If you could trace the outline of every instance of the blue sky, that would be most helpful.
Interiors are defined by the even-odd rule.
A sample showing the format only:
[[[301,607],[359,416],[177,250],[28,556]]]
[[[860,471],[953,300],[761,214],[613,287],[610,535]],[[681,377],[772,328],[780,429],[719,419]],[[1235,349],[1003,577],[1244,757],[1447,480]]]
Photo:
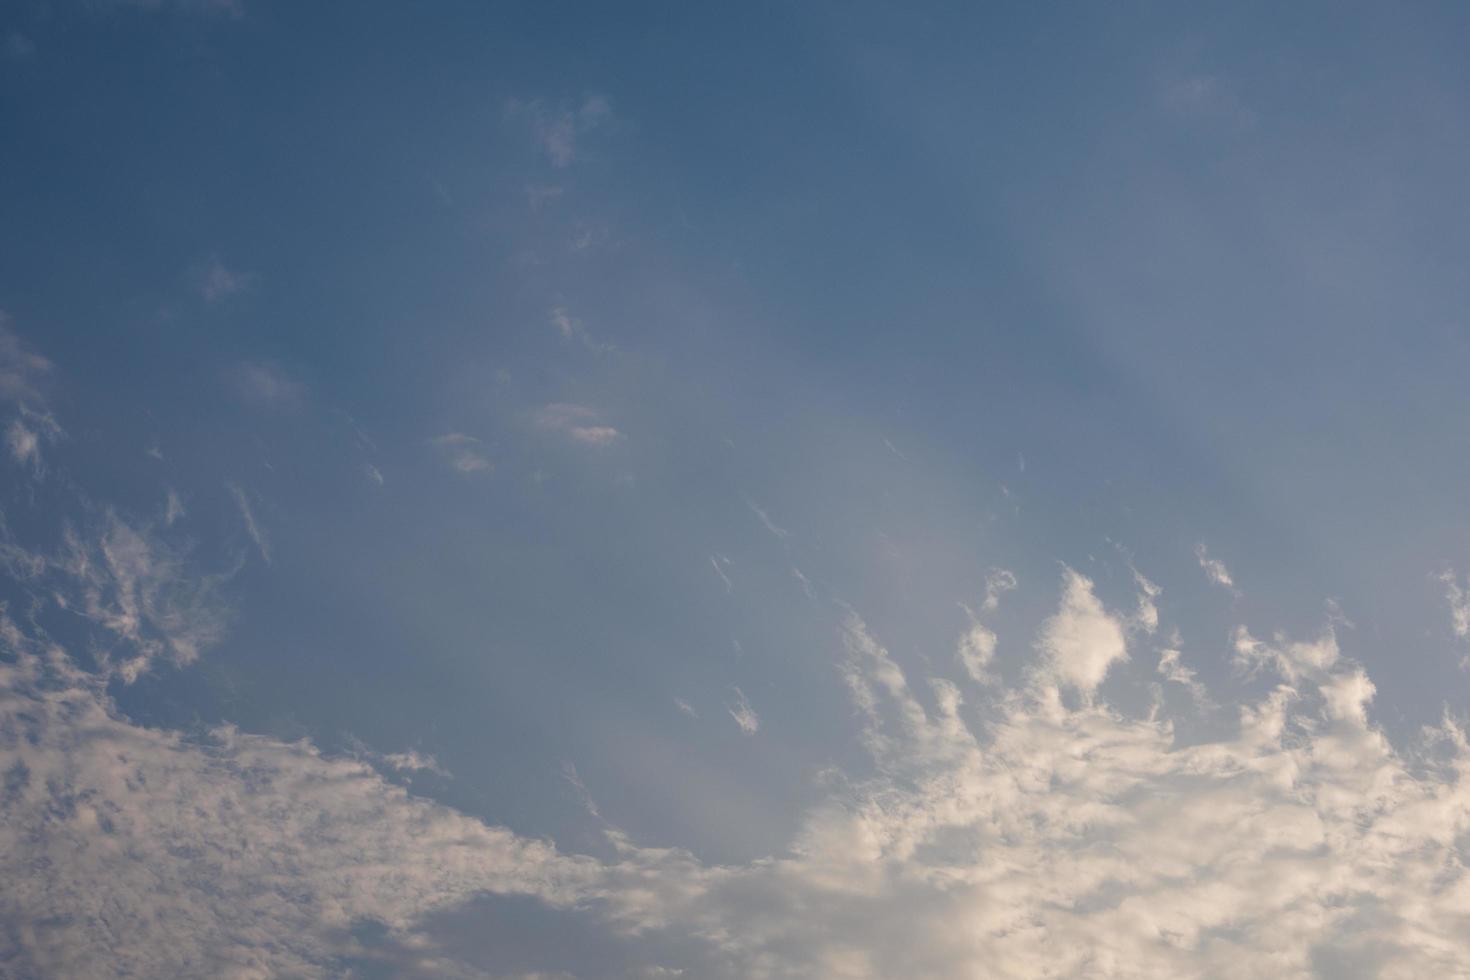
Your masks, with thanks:
[[[1420,976],[1470,970],[1465,711],[1470,642],[1470,393],[1467,12],[1455,6],[803,4],[285,4],[259,0],[13,2],[0,6],[0,388],[6,454],[0,494],[0,767],[4,772],[0,971],[29,976]]]

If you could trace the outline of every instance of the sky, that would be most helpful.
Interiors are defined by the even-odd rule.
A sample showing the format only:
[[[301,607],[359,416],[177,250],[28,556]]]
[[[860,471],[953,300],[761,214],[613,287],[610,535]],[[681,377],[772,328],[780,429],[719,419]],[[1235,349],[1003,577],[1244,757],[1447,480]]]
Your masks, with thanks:
[[[8,977],[943,978],[947,977],[1470,977],[1470,183],[1470,9],[1454,4],[512,3],[287,3],[274,0],[0,0],[0,973]]]

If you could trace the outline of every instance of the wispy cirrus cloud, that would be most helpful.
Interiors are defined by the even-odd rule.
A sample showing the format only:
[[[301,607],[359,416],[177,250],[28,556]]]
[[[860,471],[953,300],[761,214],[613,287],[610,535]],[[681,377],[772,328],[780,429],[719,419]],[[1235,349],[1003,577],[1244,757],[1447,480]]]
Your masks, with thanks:
[[[1196,544],[1195,553],[1200,567],[1204,572],[1209,580],[1234,594],[1240,595],[1236,589],[1234,579],[1226,566],[1222,561],[1210,557],[1204,543]]]
[[[612,109],[607,97],[591,93],[577,103],[554,105],[539,99],[526,101],[513,99],[507,103],[506,112],[508,117],[528,120],[530,125],[532,138],[538,149],[556,169],[566,168],[577,160],[581,141],[588,133],[607,124],[612,118]]]
[[[1449,608],[1451,628],[1455,636],[1460,639],[1470,638],[1470,588],[1462,587],[1454,569],[1447,569],[1439,575],[1439,579],[1445,590],[1445,600]]]
[[[743,735],[754,735],[759,731],[761,724],[761,719],[750,703],[743,691],[738,686],[731,689],[735,699],[726,705],[727,711]]]
[[[237,484],[230,484],[228,488],[239,512],[246,531],[264,562],[268,565],[272,563],[272,552],[270,539],[266,530],[257,520],[250,496],[245,489]]]
[[[246,361],[233,366],[230,379],[237,395],[248,404],[258,409],[281,412],[293,412],[305,406],[308,393],[306,385],[291,375],[283,367],[268,361]]]
[[[598,411],[587,406],[569,403],[551,403],[538,410],[533,417],[536,425],[543,430],[559,434],[581,445],[593,448],[606,448],[622,440],[625,435],[615,427],[604,424]]]
[[[480,439],[464,433],[452,432],[435,437],[429,441],[455,471],[464,474],[488,472],[494,468],[485,445]]]
[[[18,403],[30,403],[37,406],[45,403],[39,387],[42,382],[53,370],[53,365],[48,359],[32,350],[12,329],[10,316],[0,310],[0,400]]]
[[[212,257],[200,273],[198,286],[200,294],[207,303],[215,303],[234,295],[245,291],[251,287],[256,278],[251,274],[232,269],[226,266],[216,257]]]

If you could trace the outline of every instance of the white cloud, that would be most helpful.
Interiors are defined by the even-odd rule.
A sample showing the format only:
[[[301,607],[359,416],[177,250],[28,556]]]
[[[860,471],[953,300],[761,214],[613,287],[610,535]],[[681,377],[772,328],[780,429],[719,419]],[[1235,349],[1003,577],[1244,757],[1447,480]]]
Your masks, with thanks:
[[[409,750],[405,752],[384,754],[377,757],[378,761],[397,772],[406,773],[426,772],[447,779],[451,774],[442,767],[433,755],[421,753],[415,750]]]
[[[251,275],[227,268],[216,256],[211,259],[200,275],[199,288],[201,296],[209,303],[214,303],[241,292],[249,288],[255,278]]]
[[[729,713],[742,733],[746,735],[752,735],[758,732],[761,724],[759,716],[752,707],[743,691],[738,687],[733,687],[735,702],[726,706]]]
[[[1238,595],[1233,578],[1224,563],[1216,559],[1210,558],[1206,547],[1203,543],[1198,543],[1195,549],[1195,553],[1201,568],[1206,574],[1210,581]]]
[[[1017,580],[1013,573],[1005,569],[992,569],[988,574],[986,580],[986,593],[981,607],[983,611],[994,611],[998,606],[1001,598],[1006,592],[1013,591],[1017,586]]]
[[[453,469],[460,473],[467,474],[490,471],[493,467],[488,457],[484,444],[478,438],[462,433],[449,433],[431,439],[430,443],[438,449]]]
[[[710,866],[681,849],[643,846],[611,827],[607,859],[574,856],[405,793],[359,761],[328,758],[305,742],[286,743],[221,727],[195,738],[135,725],[119,715],[104,687],[45,639],[0,616],[0,770],[6,774],[0,835],[0,913],[15,951],[7,965],[25,975],[319,975],[362,947],[351,938],[355,922],[376,921],[430,973],[472,972],[421,929],[425,915],[487,893],[527,895],[554,909],[583,909],[633,944],[663,934],[699,944],[689,975],[762,977],[1029,976],[1173,977],[1342,975],[1343,966],[1388,979],[1470,973],[1470,740],[1448,719],[1408,753],[1396,751],[1368,719],[1373,683],[1329,641],[1241,640],[1259,669],[1282,678],[1261,697],[1239,704],[1237,729],[1219,741],[1180,746],[1169,719],[1135,718],[1088,698],[1070,708],[1049,695],[1057,670],[1089,683],[1122,660],[1123,626],[1098,603],[1085,577],[1067,570],[1058,611],[1040,632],[1038,669],[1025,687],[998,691],[982,725],[967,722],[959,689],[932,679],[923,697],[855,612],[844,618],[844,672],[875,767],[869,776],[827,779],[828,795],[806,811],[789,846],[761,860]],[[743,691],[726,707],[743,732],[759,728]],[[1178,657],[1162,657],[1160,671],[1178,677]]]
[[[386,483],[384,477],[379,468],[371,463],[363,463],[363,470],[365,477],[371,482],[378,486],[382,486]]]
[[[611,105],[605,97],[595,94],[585,97],[578,105],[553,108],[540,100],[525,101],[511,100],[507,105],[507,114],[512,117],[521,117],[529,120],[533,139],[538,148],[555,168],[564,168],[576,161],[579,153],[579,141],[588,133],[606,124],[612,117]]]
[[[605,353],[614,350],[613,345],[597,342],[591,335],[580,318],[574,316],[564,307],[558,306],[553,308],[549,316],[550,323],[564,340],[578,342],[592,352]]]
[[[977,683],[990,684],[996,680],[989,669],[996,651],[998,639],[995,633],[981,622],[979,615],[967,605],[960,603],[970,624],[957,643],[956,657],[970,678]],[[998,608],[1001,596],[1017,587],[1015,576],[1005,569],[992,569],[987,576],[985,597],[980,606],[981,613],[992,612]]]
[[[1202,707],[1210,707],[1211,703],[1204,685],[1197,680],[1196,671],[1182,663],[1182,651],[1178,648],[1179,638],[1176,634],[1171,641],[1176,645],[1159,650],[1160,656],[1156,671],[1166,680],[1182,686],[1188,691],[1196,704]]]
[[[1257,114],[1240,97],[1226,80],[1214,75],[1197,73],[1169,77],[1159,84],[1158,95],[1160,107],[1169,114],[1179,119],[1210,120],[1243,130],[1253,127],[1257,121]]]
[[[268,534],[256,519],[249,497],[243,488],[235,484],[230,484],[229,489],[239,511],[246,530],[266,565],[272,564],[272,551]]]
[[[305,385],[291,377],[279,366],[265,361],[240,362],[234,369],[232,379],[236,391],[243,400],[254,407],[265,410],[286,412],[298,410],[305,403],[307,392]]]
[[[1043,626],[1036,646],[1044,657],[1044,665],[1050,676],[1085,695],[1090,695],[1102,681],[1111,667],[1128,659],[1123,624],[1118,618],[1108,613],[1094,594],[1092,580],[1066,567],[1063,578],[1063,595],[1060,608]]]
[[[746,501],[748,507],[757,517],[763,526],[775,537],[779,540],[784,540],[790,536],[789,532],[775,524],[766,511],[747,496]]]
[[[1440,581],[1445,587],[1445,598],[1449,608],[1451,627],[1456,637],[1460,639],[1470,638],[1470,590],[1461,586],[1453,569],[1448,569],[1440,575]]]
[[[204,572],[191,564],[185,549],[168,541],[146,525],[128,523],[109,509],[89,524],[64,526],[59,549],[52,553],[29,550],[16,543],[0,523],[0,570],[32,595],[32,617],[56,610],[96,630],[87,640],[90,656],[103,676],[131,683],[157,661],[186,666],[221,638],[230,613],[219,591],[225,575]]]
[[[998,641],[997,634],[978,620],[970,606],[961,605],[970,620],[969,628],[962,634],[957,644],[956,657],[972,680],[978,683],[987,684],[994,680],[989,670],[996,651]]]
[[[23,403],[18,405],[18,416],[10,421],[5,433],[5,441],[13,462],[19,466],[30,470],[33,476],[39,479],[45,475],[46,467],[42,447],[56,442],[64,436],[64,432],[50,413],[31,410]]]
[[[710,556],[710,562],[723,584],[727,593],[733,592],[733,583],[724,570],[731,564],[730,559],[722,555],[715,554]]]
[[[164,525],[169,528],[185,516],[185,509],[182,499],[174,489],[170,488],[166,491],[165,502]]]
[[[44,400],[38,388],[40,381],[52,371],[51,361],[33,351],[14,333],[10,326],[11,319],[4,311],[0,311],[0,399],[11,402],[41,405]]]
[[[426,912],[487,892],[533,895],[559,907],[584,898],[603,871],[591,860],[562,857],[545,843],[527,840],[408,795],[357,761],[325,758],[310,746],[245,735],[225,726],[198,740],[134,725],[119,716],[103,690],[75,670],[25,654],[16,663],[0,663],[0,766],[7,774],[4,822],[0,823],[0,913],[13,939],[7,968],[33,976],[243,976],[324,975],[335,958],[350,950],[352,924],[369,918],[395,932],[406,931]]]
[[[790,570],[793,577],[797,582],[803,593],[809,599],[814,599],[815,595],[811,581],[799,568],[793,565]]]
[[[615,428],[601,423],[600,413],[587,406],[568,403],[551,403],[538,410],[534,418],[540,428],[560,434],[582,445],[597,448],[605,448],[623,439],[625,435]]]
[[[1163,590],[1140,573],[1137,569],[1133,569],[1133,576],[1139,591],[1137,610],[1130,621],[1130,626],[1147,634],[1156,633],[1159,623],[1159,613],[1155,602]]]

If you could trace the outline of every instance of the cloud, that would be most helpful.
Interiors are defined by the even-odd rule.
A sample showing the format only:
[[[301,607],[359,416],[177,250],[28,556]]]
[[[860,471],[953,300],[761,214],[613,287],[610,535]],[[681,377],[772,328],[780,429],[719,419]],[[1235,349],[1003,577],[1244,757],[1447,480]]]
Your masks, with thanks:
[[[363,463],[363,470],[364,476],[371,482],[378,486],[382,486],[386,483],[384,477],[380,470],[373,463]]]
[[[710,562],[723,584],[727,593],[733,592],[733,583],[724,570],[732,563],[729,558],[719,554],[710,555]]]
[[[483,442],[477,438],[461,433],[449,433],[431,439],[430,443],[439,450],[452,468],[461,474],[468,474],[491,471],[494,466],[489,459]]]
[[[997,648],[998,638],[992,630],[981,622],[979,615],[965,603],[959,603],[969,621],[969,626],[961,636],[956,648],[956,658],[972,680],[983,685],[993,683],[996,679],[989,670]],[[993,569],[987,576],[985,597],[980,607],[981,612],[986,613],[995,611],[1003,594],[1016,588],[1016,579],[1012,573],[1003,569]]]
[[[1198,543],[1195,549],[1195,554],[1201,568],[1206,574],[1210,581],[1230,591],[1238,596],[1239,592],[1235,588],[1233,578],[1223,562],[1209,557],[1206,547],[1203,543]]]
[[[790,570],[793,577],[797,582],[803,593],[809,599],[814,599],[815,595],[811,581],[799,568],[793,565]]]
[[[46,469],[42,451],[42,446],[59,440],[64,434],[60,426],[50,414],[33,411],[21,403],[18,416],[11,420],[5,431],[5,443],[13,462],[20,467],[29,469],[36,478],[44,476]]]
[[[1158,86],[1158,103],[1167,114],[1182,120],[1214,121],[1241,130],[1249,129],[1256,125],[1258,116],[1225,80],[1217,76],[1199,73],[1168,77]]]
[[[45,403],[39,389],[39,384],[52,370],[51,361],[33,351],[14,333],[10,326],[11,319],[4,311],[0,311],[0,399],[15,403],[31,403],[38,406]]]
[[[1156,632],[1159,624],[1159,614],[1156,603],[1158,596],[1162,593],[1162,589],[1140,573],[1137,569],[1133,569],[1133,577],[1139,590],[1137,610],[1129,623],[1130,627],[1151,635]]]
[[[232,373],[232,382],[237,394],[248,403],[257,408],[272,411],[288,412],[298,410],[306,402],[307,390],[304,384],[292,378],[280,366],[264,361],[250,361],[236,365]]]
[[[254,275],[228,269],[217,257],[211,259],[200,275],[199,288],[201,296],[209,303],[214,303],[244,291],[250,287],[254,279]]]
[[[1045,669],[1051,677],[1085,695],[1093,693],[1111,667],[1128,659],[1123,624],[1118,618],[1108,613],[1094,594],[1092,580],[1066,567],[1063,578],[1063,596],[1059,610],[1043,624],[1036,648],[1043,654]]]
[[[993,569],[987,574],[985,597],[981,607],[983,611],[989,612],[997,609],[1001,598],[1004,594],[1017,588],[1017,580],[1013,573],[1005,569]]]
[[[61,531],[61,544],[54,552],[24,548],[0,523],[0,571],[30,597],[30,620],[38,624],[53,613],[65,622],[68,636],[77,622],[93,628],[87,637],[88,659],[102,676],[131,683],[158,661],[184,667],[222,638],[230,611],[219,590],[226,575],[206,572],[192,565],[186,548],[170,542],[147,525],[128,522],[109,509],[86,524],[66,524]],[[38,649],[50,649],[53,643],[44,635]]]
[[[734,686],[733,691],[735,698],[734,703],[726,706],[728,712],[742,733],[746,735],[755,735],[759,730],[761,722],[759,717],[740,688]]]
[[[601,872],[592,860],[561,857],[550,847],[409,796],[359,761],[326,758],[306,743],[285,743],[221,727],[195,739],[134,725],[120,717],[102,689],[66,666],[24,654],[16,662],[0,662],[0,768],[7,774],[0,831],[0,914],[11,946],[6,968],[24,976],[249,976],[324,975],[339,956],[352,950],[352,926],[370,919],[392,932],[407,931],[423,913],[488,892],[532,895],[555,907],[583,899]]]
[[[790,536],[790,532],[776,525],[765,510],[747,496],[746,501],[748,507],[766,529],[779,540],[784,540]]]
[[[1176,634],[1173,638],[1174,646],[1161,649],[1156,672],[1169,682],[1183,686],[1190,694],[1196,704],[1202,707],[1211,707],[1211,701],[1203,684],[1197,680],[1196,672],[1191,668],[1184,665],[1182,661],[1182,652],[1178,648],[1179,638]]]
[[[177,492],[171,488],[166,491],[165,500],[165,506],[164,523],[166,527],[170,527],[185,516],[185,509],[182,499]]]
[[[420,753],[415,750],[410,750],[405,752],[385,754],[375,757],[383,764],[397,772],[415,773],[425,772],[447,779],[451,774],[441,766],[433,755]]]
[[[1340,975],[1343,962],[1382,977],[1454,976],[1470,971],[1470,877],[1465,870],[1470,822],[1470,739],[1449,719],[1400,752],[1369,721],[1373,682],[1326,639],[1255,641],[1239,631],[1260,671],[1280,677],[1264,694],[1238,704],[1236,729],[1217,741],[1179,745],[1170,718],[1136,718],[1089,697],[1070,707],[1049,694],[1059,670],[1088,683],[1122,659],[1123,625],[1096,600],[1086,577],[1066,569],[1056,614],[1042,626],[1030,682],[995,692],[982,724],[968,721],[959,689],[938,677],[916,688],[855,611],[842,618],[843,672],[874,767],[868,775],[834,776],[781,852],[749,862],[709,865],[682,849],[647,846],[608,826],[606,858],[573,855],[404,792],[362,762],[221,726],[195,737],[135,725],[119,714],[105,687],[47,639],[0,615],[0,808],[0,916],[19,975],[320,975],[367,951],[353,931],[369,921],[410,952],[419,973],[475,973],[426,928],[426,917],[486,894],[529,896],[552,910],[581,910],[633,946],[667,935],[694,944],[679,965],[688,975],[757,977],[1032,976],[1169,977]],[[743,732],[759,729],[745,694],[737,687],[728,710]]]
[[[1448,569],[1438,577],[1445,589],[1445,598],[1449,608],[1451,627],[1456,637],[1460,639],[1470,638],[1470,590],[1461,586],[1453,569]]]
[[[570,166],[578,157],[579,141],[588,133],[606,124],[612,117],[611,105],[605,97],[593,94],[586,97],[577,105],[554,108],[539,100],[528,101],[512,100],[507,104],[507,115],[514,118],[524,118],[530,121],[534,143],[554,167],[560,169]]]
[[[598,353],[605,353],[614,349],[612,345],[595,341],[581,320],[573,315],[562,305],[553,308],[548,317],[550,323],[564,341],[576,341],[589,350]]]
[[[567,403],[553,403],[545,406],[536,413],[535,422],[542,429],[560,434],[582,445],[597,448],[605,448],[623,439],[625,435],[613,427],[600,424],[600,413],[586,406]]]
[[[258,523],[248,496],[244,489],[237,485],[230,484],[229,489],[240,513],[246,529],[264,562],[268,565],[272,563],[272,552],[269,538],[264,528]]]

